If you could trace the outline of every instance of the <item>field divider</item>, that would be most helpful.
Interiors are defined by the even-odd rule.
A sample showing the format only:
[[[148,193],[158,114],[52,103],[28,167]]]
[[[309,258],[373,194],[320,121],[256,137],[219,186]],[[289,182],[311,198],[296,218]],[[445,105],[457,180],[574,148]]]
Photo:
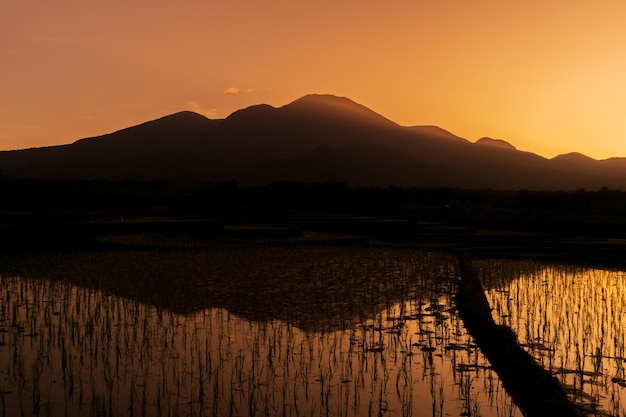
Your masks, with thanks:
[[[515,403],[527,417],[550,416],[583,416],[583,412],[571,402],[557,378],[552,375],[536,362],[532,356],[522,348],[518,341],[516,333],[508,326],[497,324],[492,317],[491,308],[471,258],[465,251],[456,250],[461,278],[457,289],[456,302],[460,316],[470,334],[474,338],[482,353],[489,361],[501,380],[504,387]]]

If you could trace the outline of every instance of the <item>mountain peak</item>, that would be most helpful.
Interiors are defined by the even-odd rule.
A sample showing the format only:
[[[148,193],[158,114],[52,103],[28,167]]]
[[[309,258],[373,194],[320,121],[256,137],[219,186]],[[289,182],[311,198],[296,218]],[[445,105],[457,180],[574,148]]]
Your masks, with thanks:
[[[594,161],[596,160],[588,156],[578,152],[569,152],[571,153],[562,154],[552,158],[552,160],[557,161],[569,161],[573,162],[584,161]]]
[[[356,102],[346,97],[329,94],[308,94],[295,100],[287,106],[299,103],[301,104],[304,103],[331,105],[354,105],[359,106]]]
[[[167,115],[155,120],[165,119],[172,118],[176,118],[197,119],[207,119],[207,117],[195,112],[188,110],[183,110],[169,115]]]
[[[126,128],[120,131],[124,131],[134,129],[143,129],[154,128],[172,130],[186,128],[190,126],[205,125],[209,119],[203,115],[190,111],[185,110],[142,123],[138,125]]]
[[[517,148],[508,142],[501,139],[495,139],[488,137],[483,137],[476,141],[475,144],[479,145],[496,147],[506,149],[513,150],[517,150]]]
[[[261,118],[267,117],[267,115],[273,112],[276,108],[270,105],[266,104],[257,104],[241,109],[237,110],[227,117],[226,120],[229,122],[236,122],[242,118],[248,117]]]
[[[397,124],[372,110],[346,97],[337,96],[328,94],[308,94],[282,107],[282,110],[290,112],[306,114],[316,117],[331,118],[339,116],[343,117],[347,116],[351,118],[358,119],[363,122],[397,126]]]
[[[0,166],[5,177],[57,179],[202,181],[217,182],[237,178],[244,184],[255,185],[277,181],[340,181],[359,186],[444,187],[518,189],[598,189],[603,186],[626,190],[626,160],[597,161],[579,153],[561,155],[550,160],[528,152],[516,151],[512,145],[502,140],[485,138],[470,142],[435,126],[404,127],[347,98],[324,94],[310,94],[279,108],[261,104],[237,111],[224,119],[212,120],[191,111],[184,111],[101,136],[84,139],[69,145],[12,152],[0,152]]]
[[[114,137],[118,140],[129,141],[154,145],[158,142],[166,142],[173,138],[181,135],[181,131],[190,134],[198,134],[204,132],[211,123],[216,122],[200,114],[190,111],[181,111],[176,113],[165,116],[133,126],[129,127],[101,136],[82,139],[73,142],[83,146],[87,144],[100,143],[107,138]]]

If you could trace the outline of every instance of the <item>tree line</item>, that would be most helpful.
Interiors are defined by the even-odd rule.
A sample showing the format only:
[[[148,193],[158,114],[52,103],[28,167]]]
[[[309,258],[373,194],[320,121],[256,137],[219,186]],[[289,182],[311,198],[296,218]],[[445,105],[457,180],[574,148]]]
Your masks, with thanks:
[[[242,186],[235,179],[217,183],[196,183],[180,184],[165,182],[112,181],[49,181],[29,179],[10,179],[0,177],[0,213],[46,213],[89,212],[118,213],[127,216],[214,217],[254,214],[280,215],[291,212],[309,213],[313,215],[330,213],[363,216],[377,216],[427,222],[444,222],[471,226],[526,230],[551,230],[565,232],[573,228],[590,233],[626,233],[626,191],[604,189],[598,190],[552,191],[473,189],[437,187],[403,188],[392,186],[382,188],[370,187],[354,187],[338,182],[307,183],[284,181],[273,182],[264,186]]]

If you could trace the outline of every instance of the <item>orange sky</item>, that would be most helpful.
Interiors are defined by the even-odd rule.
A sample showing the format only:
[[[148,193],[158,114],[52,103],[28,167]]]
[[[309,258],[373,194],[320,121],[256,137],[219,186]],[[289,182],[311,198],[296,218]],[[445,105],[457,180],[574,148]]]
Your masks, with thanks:
[[[549,157],[575,150],[599,159],[626,154],[626,2],[617,0],[582,1],[571,0],[508,2],[489,0],[474,2],[454,0],[381,2],[377,1],[281,1],[154,0],[148,1],[20,0],[0,3],[0,149],[15,149],[69,143],[84,137],[103,134],[185,109],[200,112],[212,118],[223,118],[237,109],[260,103],[282,106],[308,93],[328,93],[348,97],[403,125],[435,124],[472,141],[484,136],[506,139],[517,147]]]

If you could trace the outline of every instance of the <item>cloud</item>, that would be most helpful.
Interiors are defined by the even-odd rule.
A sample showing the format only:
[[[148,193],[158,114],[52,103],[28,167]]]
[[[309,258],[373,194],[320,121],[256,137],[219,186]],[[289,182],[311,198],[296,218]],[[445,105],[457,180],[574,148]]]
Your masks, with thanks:
[[[230,87],[225,90],[224,90],[223,94],[228,95],[235,95],[247,93],[251,93],[255,91],[254,89],[242,89],[235,87]]]
[[[229,95],[233,95],[240,94],[241,90],[239,88],[233,87],[228,87],[224,92],[224,94]]]
[[[189,100],[185,103],[188,110],[201,114],[209,118],[216,118],[218,114],[218,109],[211,107],[204,107],[199,103],[193,100]]]

